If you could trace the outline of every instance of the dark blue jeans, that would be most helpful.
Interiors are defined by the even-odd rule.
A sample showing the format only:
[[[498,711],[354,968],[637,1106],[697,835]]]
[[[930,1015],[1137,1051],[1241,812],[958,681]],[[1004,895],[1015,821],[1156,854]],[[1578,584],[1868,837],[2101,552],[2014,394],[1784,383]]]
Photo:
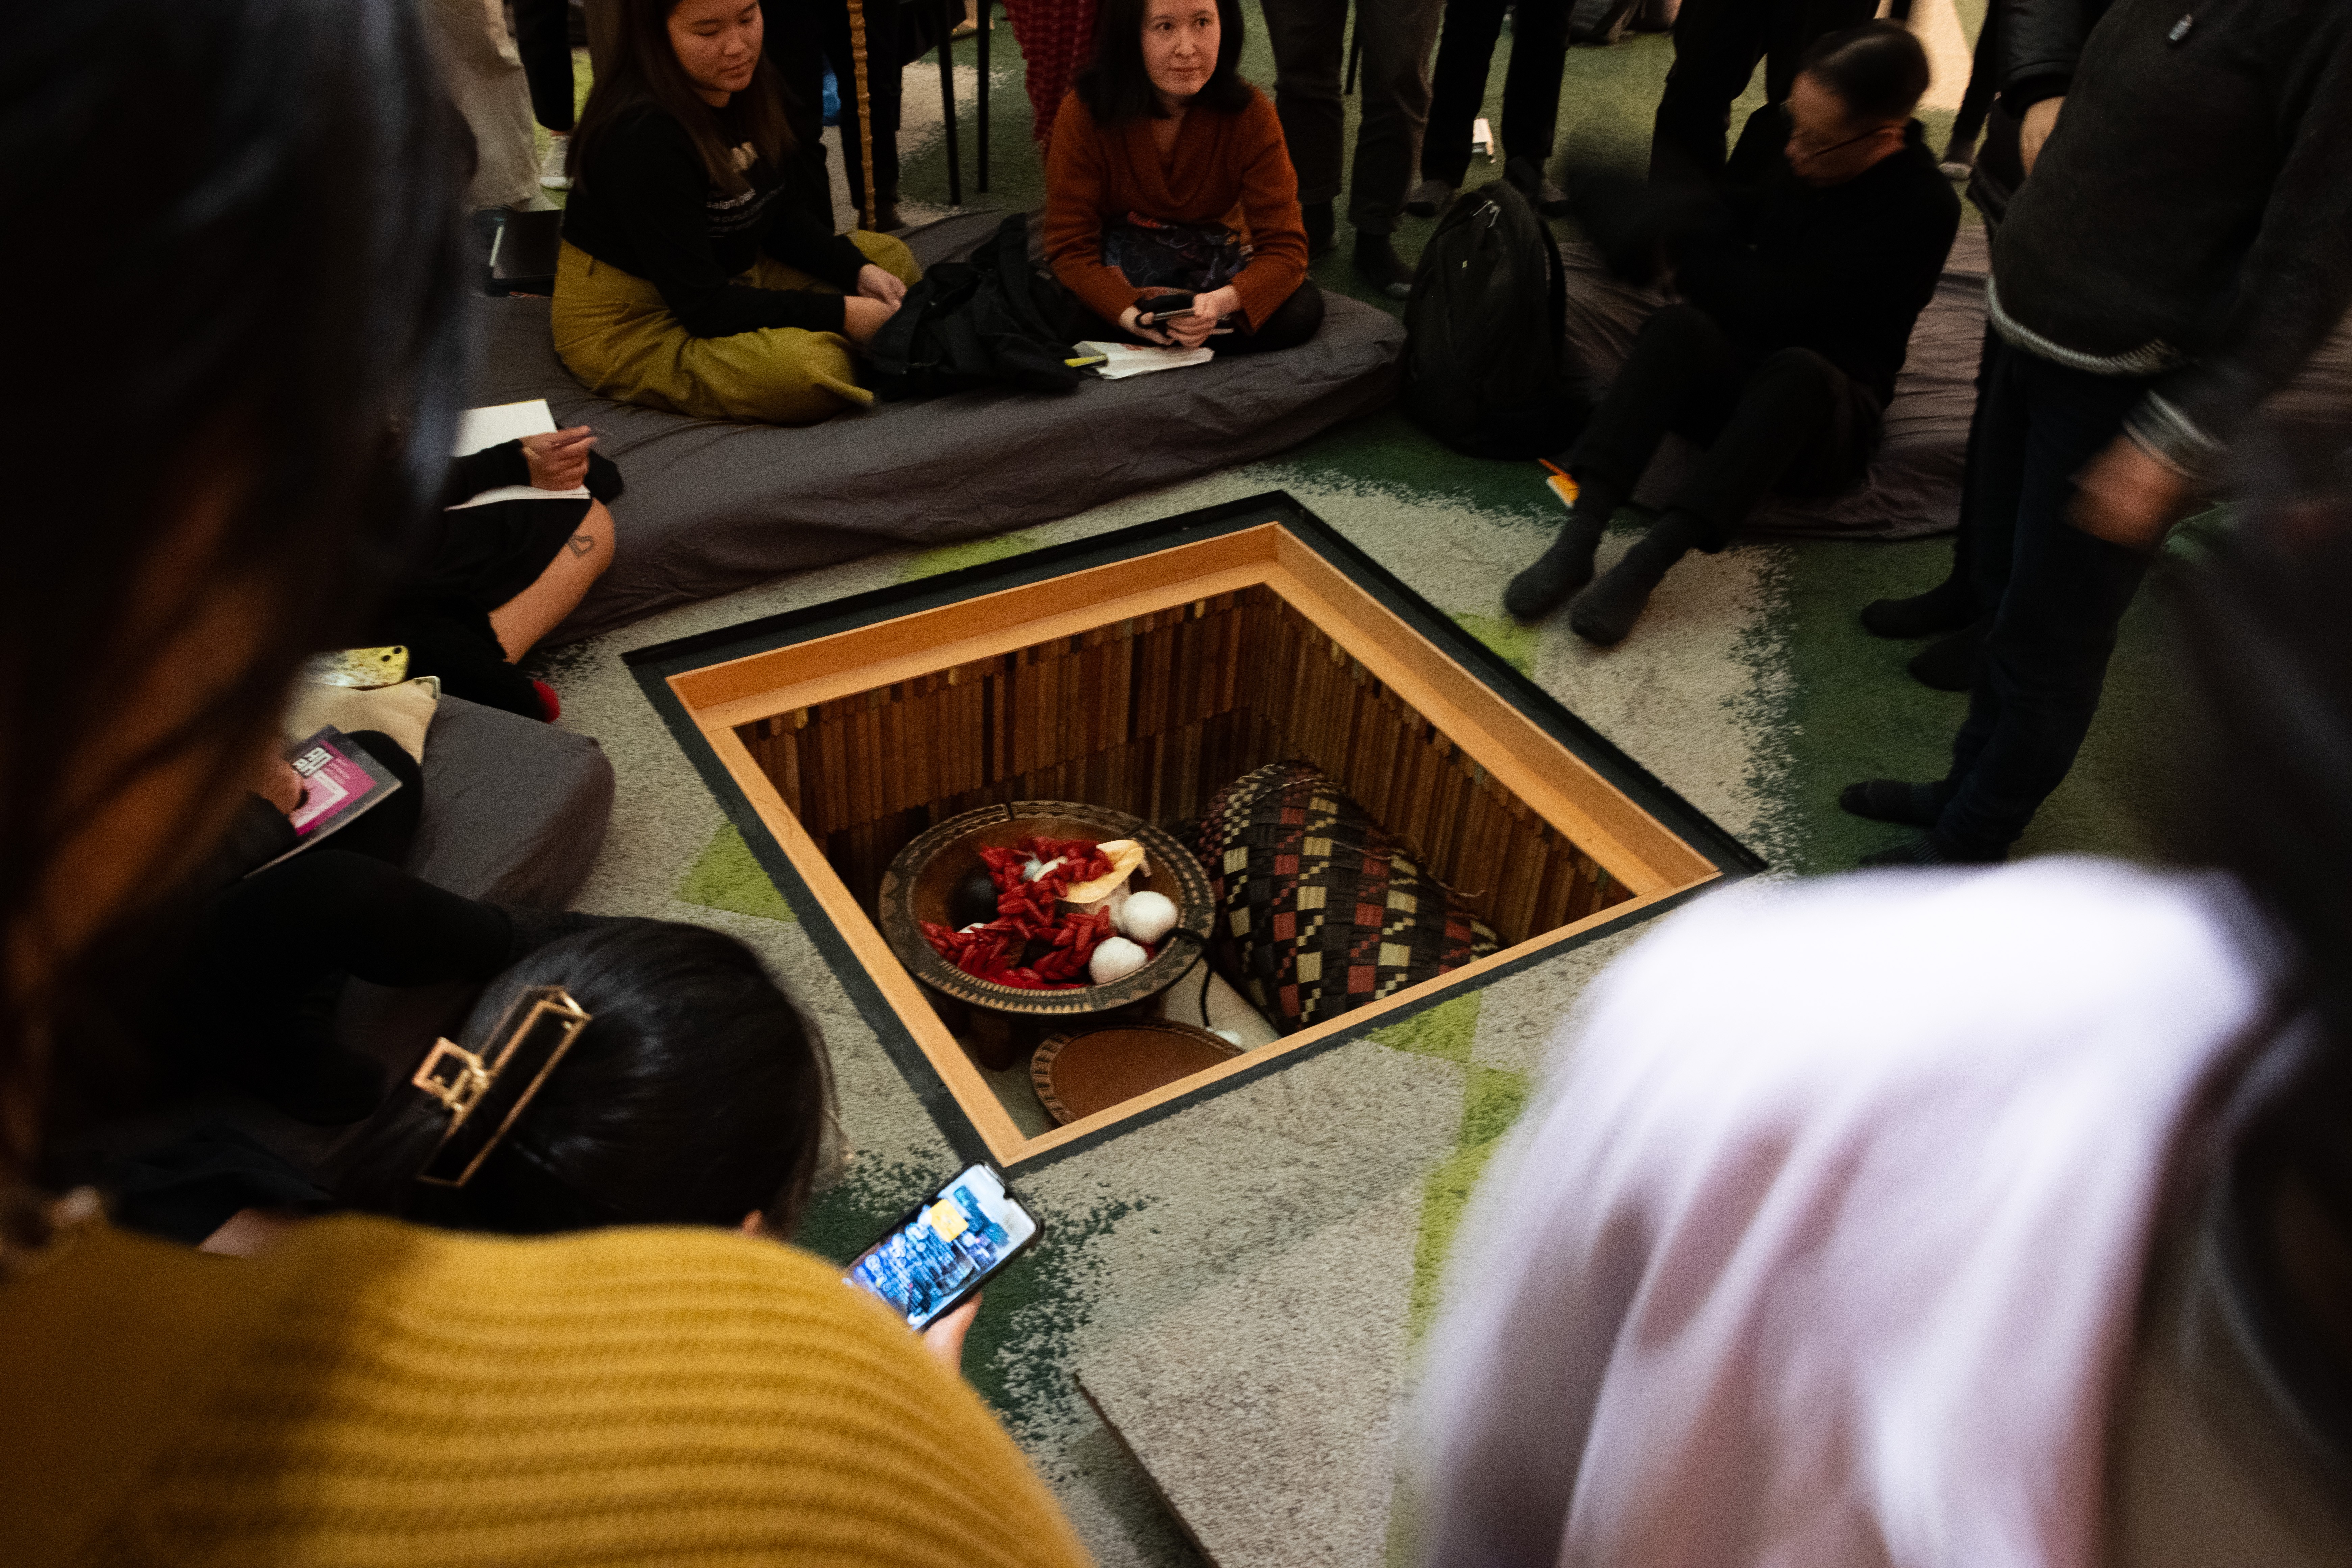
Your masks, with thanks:
[[[2078,475],[2120,434],[2124,417],[2147,390],[2145,378],[2085,374],[2000,342],[1993,349],[1979,387],[1983,406],[1974,433],[1969,489],[1979,602],[1994,607],[1984,667],[1955,746],[1948,781],[1955,792],[1941,814],[1937,831],[1956,850],[1973,858],[1998,858],[2020,837],[2042,802],[2064,778],[2094,719],[2119,624],[2144,574],[2147,556],[2086,534],[2067,521]]]

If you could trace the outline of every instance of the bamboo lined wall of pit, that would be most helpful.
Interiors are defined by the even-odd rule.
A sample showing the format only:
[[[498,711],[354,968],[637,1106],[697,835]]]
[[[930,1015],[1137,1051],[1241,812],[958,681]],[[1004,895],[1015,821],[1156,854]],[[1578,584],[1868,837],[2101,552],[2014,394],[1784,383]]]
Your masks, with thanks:
[[[1426,855],[1426,867],[1460,891],[1510,945],[1625,898],[1612,879],[1269,588],[1257,585],[748,723],[737,732],[860,904],[870,908],[890,858],[934,823],[981,805],[1029,798],[1093,802],[1169,826],[1196,817],[1216,789],[1265,763],[1300,757],[1320,765],[1381,824]]]

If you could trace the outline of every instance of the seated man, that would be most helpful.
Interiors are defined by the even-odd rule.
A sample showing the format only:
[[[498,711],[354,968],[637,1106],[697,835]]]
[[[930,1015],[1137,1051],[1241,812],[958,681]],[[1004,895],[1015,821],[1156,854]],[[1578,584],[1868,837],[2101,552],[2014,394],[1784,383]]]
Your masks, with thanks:
[[[1915,321],[1932,295],[1958,223],[1958,202],[1910,115],[1929,79],[1923,48],[1901,26],[1882,21],[1820,39],[1806,55],[1789,103],[1786,147],[1773,151],[1752,126],[1733,160],[1734,183],[1719,202],[1643,198],[1633,214],[1604,212],[1606,186],[1577,181],[1580,213],[1613,257],[1631,248],[1667,260],[1685,302],[1660,310],[1646,323],[1623,369],[1576,441],[1568,462],[1580,495],[1558,541],[1507,589],[1506,606],[1519,620],[1539,619],[1574,595],[1569,622],[1581,637],[1608,646],[1625,637],[1666,571],[1692,547],[1716,551],[1768,493],[1832,494],[1858,479],[1875,444]],[[1670,430],[1704,445],[1704,458],[1655,525],[1597,583],[1591,582],[1598,540]]]

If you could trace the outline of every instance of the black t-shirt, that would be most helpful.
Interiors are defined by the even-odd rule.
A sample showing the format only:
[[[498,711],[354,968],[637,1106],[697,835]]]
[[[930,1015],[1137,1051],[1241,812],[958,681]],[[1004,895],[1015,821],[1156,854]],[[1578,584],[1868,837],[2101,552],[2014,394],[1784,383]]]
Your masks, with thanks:
[[[850,292],[866,258],[846,237],[826,234],[784,199],[780,176],[761,159],[744,170],[751,190],[730,194],[713,185],[688,132],[668,114],[649,105],[622,118],[588,147],[577,186],[569,197],[562,226],[565,238],[597,260],[654,284],[688,334],[716,338],[770,327],[839,331],[845,322],[841,296],[813,291],[762,289],[737,281],[761,252]]]

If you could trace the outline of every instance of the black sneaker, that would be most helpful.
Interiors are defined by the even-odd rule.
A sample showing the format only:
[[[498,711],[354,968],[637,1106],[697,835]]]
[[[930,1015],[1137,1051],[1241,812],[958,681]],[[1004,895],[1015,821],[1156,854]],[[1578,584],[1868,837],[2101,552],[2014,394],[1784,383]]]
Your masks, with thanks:
[[[1414,186],[1403,203],[1403,211],[1410,215],[1424,218],[1434,216],[1451,204],[1455,193],[1455,187],[1437,179],[1426,179]]]

